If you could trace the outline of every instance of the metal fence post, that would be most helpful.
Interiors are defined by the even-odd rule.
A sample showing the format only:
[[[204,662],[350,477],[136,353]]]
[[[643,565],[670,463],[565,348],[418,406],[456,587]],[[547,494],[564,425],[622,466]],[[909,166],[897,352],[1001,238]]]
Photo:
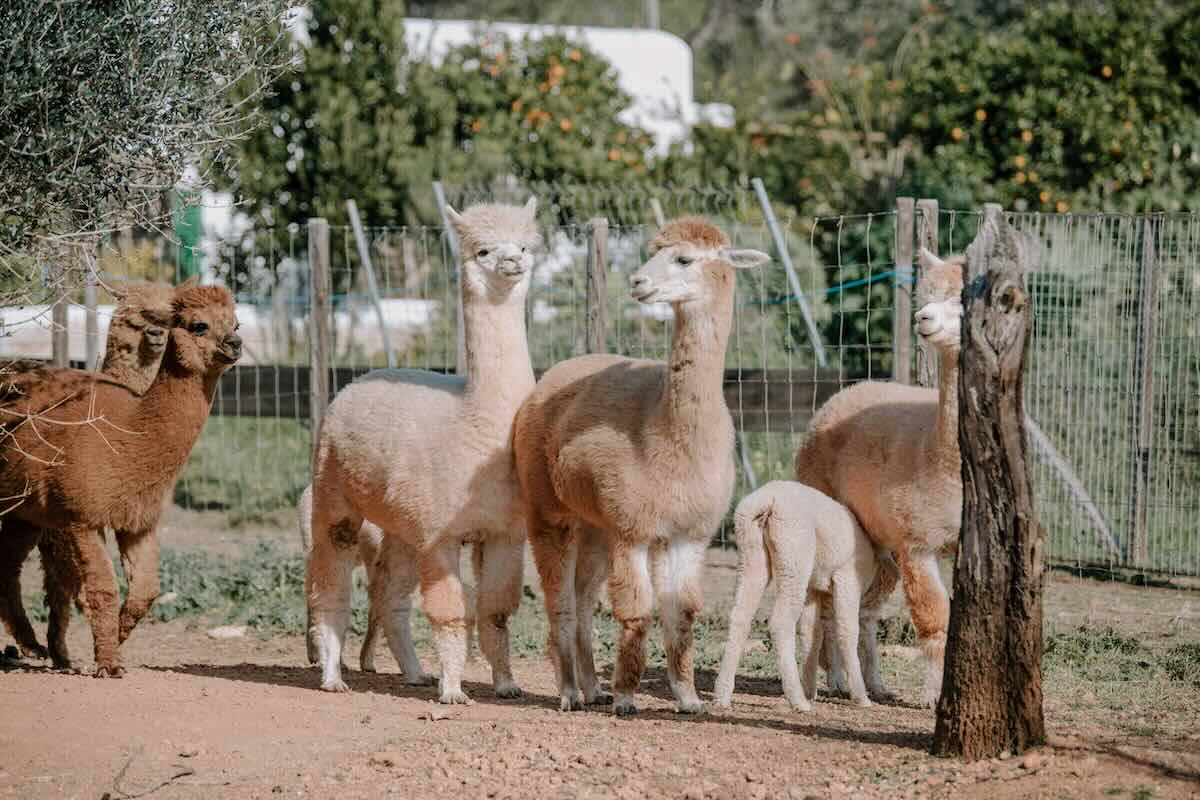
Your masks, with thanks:
[[[310,350],[310,414],[314,463],[318,444],[320,425],[328,406],[330,398],[330,373],[332,350],[332,341],[330,323],[331,310],[330,231],[326,220],[322,218],[310,218],[307,225],[311,299]]]
[[[85,274],[84,293],[85,319],[85,369],[89,370],[98,371],[100,367],[99,346],[99,333],[97,313],[98,297],[98,282],[95,263],[89,263]]]
[[[590,353],[602,353],[607,352],[606,334],[607,330],[607,279],[608,265],[607,256],[608,220],[604,217],[596,217],[588,222],[588,245],[586,271],[585,352]]]
[[[809,337],[813,347],[818,366],[824,368],[828,366],[826,351],[810,307],[798,280],[784,234],[776,218],[764,185],[761,179],[756,177],[751,182],[776,248],[785,270],[793,294],[803,317]]]
[[[917,208],[920,214],[917,226],[917,237],[919,245],[935,255],[939,253],[938,200],[925,198],[917,201]],[[938,378],[938,362],[930,348],[922,342],[917,350],[917,379],[919,385],[929,387],[936,386]]]
[[[446,198],[441,181],[433,181],[432,187],[453,262],[456,290],[456,374],[461,375],[465,374],[466,363],[465,356],[465,330],[460,269],[460,252],[457,232],[446,214]]]
[[[367,280],[368,288],[376,315],[381,338],[386,357],[388,368],[396,368],[396,357],[391,345],[382,308],[380,292],[373,267],[367,242],[355,200],[351,198],[346,200],[346,207],[353,231],[360,260]]]
[[[1129,566],[1145,566],[1149,559],[1148,496],[1153,436],[1154,387],[1153,365],[1156,334],[1158,284],[1155,234],[1157,229],[1154,217],[1145,217],[1142,222],[1143,238],[1138,289],[1139,311],[1133,375],[1137,390],[1134,412],[1135,437],[1132,463],[1132,523],[1126,556]]]
[[[69,309],[70,300],[68,291],[66,287],[65,268],[61,265],[50,269],[50,280],[55,290],[56,298],[51,313],[52,328],[51,335],[52,356],[51,361],[52,365],[56,367],[65,368],[69,366]]]
[[[914,220],[914,199],[910,197],[898,197],[896,201],[897,207],[897,221],[895,248],[893,340],[893,379],[902,384],[910,384],[912,380],[912,319],[911,286],[914,277],[913,264]]]

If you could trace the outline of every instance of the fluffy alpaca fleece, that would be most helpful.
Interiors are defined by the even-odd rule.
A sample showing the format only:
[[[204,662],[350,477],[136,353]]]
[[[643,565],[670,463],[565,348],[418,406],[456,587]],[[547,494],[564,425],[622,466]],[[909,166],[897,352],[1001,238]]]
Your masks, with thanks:
[[[347,691],[341,676],[341,654],[350,611],[350,577],[357,557],[356,540],[364,519],[384,530],[375,581],[390,597],[380,606],[393,622],[417,575],[440,663],[440,702],[465,703],[461,680],[466,651],[466,610],[459,566],[462,544],[474,541],[479,644],[491,667],[497,696],[519,696],[509,662],[508,618],[519,606],[522,585],[524,529],[511,448],[512,417],[534,384],[525,330],[525,308],[535,247],[540,243],[533,199],[524,207],[479,204],[460,214],[446,208],[461,240],[461,275],[466,353],[466,377],[411,370],[375,370],[340,391],[320,428],[313,480],[312,546],[307,581],[311,636],[315,638],[322,667],[322,689]]]
[[[368,625],[360,653],[360,668],[365,672],[376,672],[374,657],[380,633],[384,631],[389,648],[403,672],[414,683],[427,683],[429,678],[423,672],[412,641],[410,617],[412,607],[411,592],[420,580],[416,570],[416,553],[409,553],[401,562],[385,570],[391,580],[399,580],[401,586],[409,586],[409,593],[399,594],[380,580],[378,563],[384,534],[381,528],[365,520],[358,533],[358,563],[364,567],[367,577],[369,600]],[[306,555],[311,554],[312,485],[303,491],[297,505],[297,516],[302,545]],[[467,660],[472,659],[475,597],[473,588],[464,582],[463,587],[466,610],[467,643]],[[319,663],[319,654],[315,639],[307,637],[309,663]],[[400,573],[399,579],[391,573]]]
[[[8,377],[0,399],[0,496],[22,498],[5,516],[0,534],[8,542],[4,551],[31,550],[44,529],[64,530],[71,542],[70,553],[54,553],[54,558],[72,558],[83,579],[86,612],[93,634],[98,676],[120,676],[117,580],[98,532],[107,527],[151,536],[162,510],[164,497],[173,484],[207,418],[219,377],[241,355],[232,295],[220,286],[183,288],[173,298],[173,319],[166,353],[157,376],[142,396],[113,379],[77,370],[43,369]],[[11,614],[11,598],[2,599]]]
[[[753,618],[768,582],[774,579],[777,599],[770,619],[771,642],[777,656],[784,693],[795,711],[811,711],[810,698],[815,698],[818,648],[813,647],[814,638],[819,637],[819,607],[826,606],[832,611],[836,647],[852,701],[859,706],[870,706],[859,658],[860,601],[876,577],[877,561],[874,548],[849,509],[813,488],[791,481],[772,481],[744,498],[738,505],[734,517],[739,559],[739,571],[728,639],[714,690],[714,702],[720,707],[730,706],[736,671]],[[803,684],[796,665],[796,621],[800,621],[800,658],[806,666]],[[877,672],[877,643],[866,641],[869,665]]]
[[[157,373],[165,350],[173,312],[171,303],[176,289],[165,283],[131,283],[112,289],[119,302],[109,325],[102,371],[104,375],[126,385],[139,395],[146,391]],[[42,531],[38,544],[44,572],[44,586],[49,613],[49,655],[57,668],[71,668],[66,638],[72,604],[78,601],[82,585],[82,574],[71,557],[71,536],[56,530]],[[121,641],[125,638],[148,609],[158,592],[157,543],[133,532],[117,531],[117,538],[130,591],[121,612]],[[14,552],[0,556],[2,591],[8,599],[6,611],[14,614],[14,618],[2,620],[16,639],[23,655],[44,658],[47,650],[32,638],[32,629],[20,600],[19,580],[22,563],[13,563],[24,551],[24,543],[14,539],[0,538],[0,547],[11,546]],[[42,364],[13,364],[7,366],[7,371],[38,369]]]
[[[703,219],[684,218],[665,225],[651,244],[652,258],[631,277],[631,295],[641,303],[671,303],[675,316],[670,363],[608,355],[584,356],[561,362],[546,373],[518,413],[513,438],[531,544],[541,579],[550,626],[549,651],[556,671],[562,710],[610,700],[596,681],[591,644],[591,617],[599,589],[607,574],[614,615],[621,624],[613,683],[615,714],[635,713],[634,695],[644,668],[646,635],[657,595],[666,647],[669,681],[682,713],[702,711],[693,680],[692,625],[702,603],[701,571],[705,548],[729,505],[734,481],[733,426],[722,392],[724,360],[734,301],[735,267],[752,267],[769,259],[763,252],[730,249],[727,235]]]
[[[924,701],[931,706],[939,696],[949,611],[949,598],[938,571],[938,556],[951,554],[957,545],[962,509],[961,461],[958,444],[958,399],[957,384],[964,257],[942,260],[922,249],[917,294],[919,307],[916,315],[918,334],[935,348],[939,356],[939,386],[936,390],[893,383],[863,382],[847,388],[830,399],[813,417],[807,438],[795,454],[795,478],[848,506],[877,547],[894,553],[900,569],[904,590],[926,663]]]

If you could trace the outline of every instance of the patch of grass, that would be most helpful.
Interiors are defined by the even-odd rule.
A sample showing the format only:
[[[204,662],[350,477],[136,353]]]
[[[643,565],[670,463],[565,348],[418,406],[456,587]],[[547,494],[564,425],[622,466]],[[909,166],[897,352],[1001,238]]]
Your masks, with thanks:
[[[1143,678],[1154,666],[1151,655],[1136,638],[1124,635],[1110,627],[1098,629],[1082,626],[1074,631],[1053,634],[1044,640],[1043,664],[1050,668],[1065,667],[1087,678],[1098,680],[1133,680]]]
[[[1200,689],[1200,643],[1184,643],[1171,648],[1161,657],[1160,662],[1168,677],[1173,681],[1189,684]]]

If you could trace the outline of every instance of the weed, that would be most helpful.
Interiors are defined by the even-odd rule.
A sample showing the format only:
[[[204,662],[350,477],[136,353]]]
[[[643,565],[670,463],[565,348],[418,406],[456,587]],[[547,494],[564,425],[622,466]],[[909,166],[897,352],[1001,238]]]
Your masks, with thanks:
[[[1183,643],[1170,648],[1160,659],[1160,663],[1170,680],[1191,685],[1200,688],[1200,643]]]

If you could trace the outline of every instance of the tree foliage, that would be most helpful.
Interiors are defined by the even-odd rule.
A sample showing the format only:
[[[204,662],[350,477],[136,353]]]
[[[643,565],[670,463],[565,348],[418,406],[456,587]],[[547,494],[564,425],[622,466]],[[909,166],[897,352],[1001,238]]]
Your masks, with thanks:
[[[0,281],[0,302],[23,296],[32,271],[30,258],[73,242],[94,241],[95,234],[132,224],[155,224],[170,214],[160,201],[163,190],[174,185],[201,154],[219,160],[233,141],[255,122],[254,104],[263,81],[284,67],[274,23],[286,9],[286,0],[126,0],[121,3],[9,0],[0,16]],[[243,86],[238,103],[232,94],[234,83]]]

